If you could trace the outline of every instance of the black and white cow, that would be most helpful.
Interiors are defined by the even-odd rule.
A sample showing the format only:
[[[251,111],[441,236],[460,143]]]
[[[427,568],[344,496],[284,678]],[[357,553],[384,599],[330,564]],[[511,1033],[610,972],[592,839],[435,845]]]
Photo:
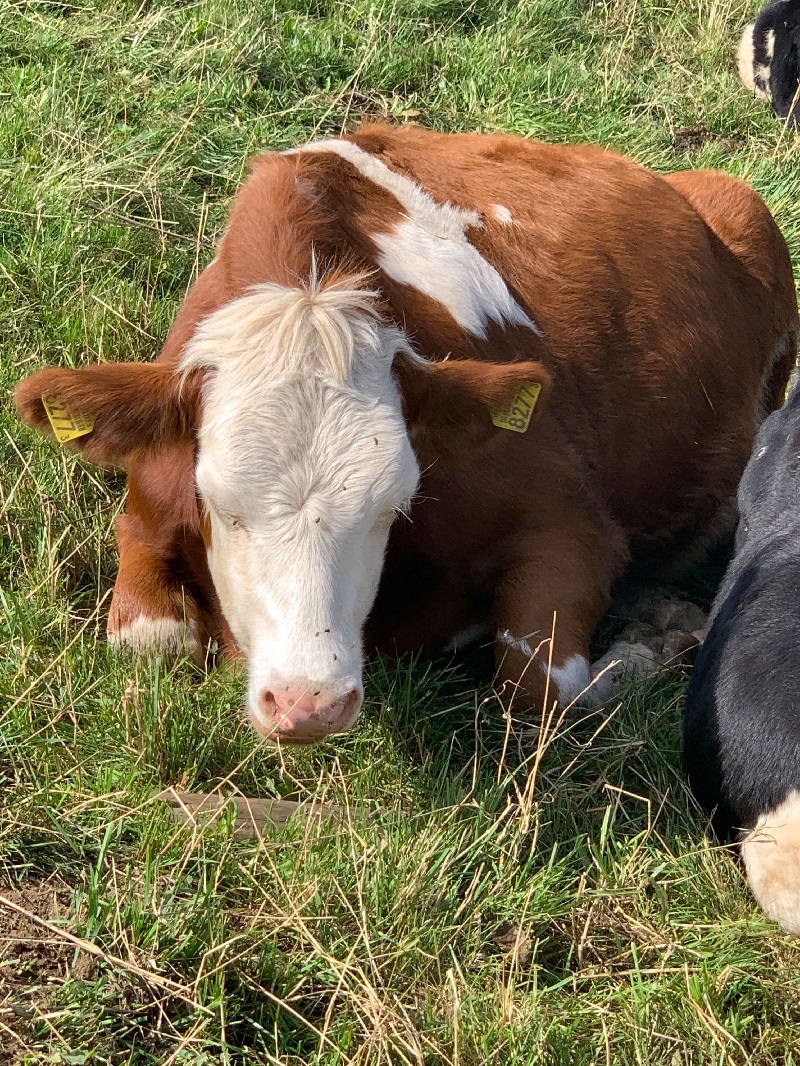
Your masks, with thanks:
[[[712,608],[708,635],[698,656],[687,696],[684,758],[694,793],[713,818],[718,833],[725,838],[741,833],[742,854],[752,890],[765,912],[789,931],[800,934],[800,385],[795,385],[786,405],[763,422],[738,491],[740,514],[735,553]]]
[[[740,76],[749,89],[770,102],[779,117],[792,127],[800,127],[800,107],[798,103],[798,89],[800,85],[800,0],[772,0],[745,29],[739,45],[737,60]]]

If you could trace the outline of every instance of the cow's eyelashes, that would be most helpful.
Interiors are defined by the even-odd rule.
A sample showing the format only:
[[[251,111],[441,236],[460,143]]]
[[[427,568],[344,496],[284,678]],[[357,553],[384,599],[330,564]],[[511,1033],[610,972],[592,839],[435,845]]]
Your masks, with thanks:
[[[376,528],[385,529],[392,526],[399,517],[408,518],[409,504],[405,503],[404,504],[396,506],[382,513],[376,521]]]
[[[241,519],[207,499],[206,500],[206,505],[209,510],[225,524],[231,528],[242,528],[244,524]]]

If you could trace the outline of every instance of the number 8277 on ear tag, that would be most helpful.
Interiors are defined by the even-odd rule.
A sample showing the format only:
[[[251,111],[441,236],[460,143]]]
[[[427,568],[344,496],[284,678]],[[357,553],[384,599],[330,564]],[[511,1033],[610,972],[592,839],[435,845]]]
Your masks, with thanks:
[[[59,443],[63,444],[91,432],[94,425],[94,419],[90,416],[74,414],[56,397],[44,395],[41,400],[56,439]]]
[[[512,400],[505,405],[491,410],[491,420],[496,427],[520,433],[526,432],[529,426],[533,412],[541,391],[541,385],[537,382],[527,382],[520,387]]]

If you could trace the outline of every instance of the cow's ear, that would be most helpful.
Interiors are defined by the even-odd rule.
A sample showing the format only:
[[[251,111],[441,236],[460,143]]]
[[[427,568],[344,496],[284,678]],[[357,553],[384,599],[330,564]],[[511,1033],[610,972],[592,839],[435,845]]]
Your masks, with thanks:
[[[196,425],[201,383],[196,373],[183,380],[168,365],[140,363],[119,364],[111,363],[76,369],[56,368],[45,369],[22,381],[15,389],[15,400],[20,416],[27,424],[44,432],[65,445],[79,451],[95,462],[125,468],[132,455],[193,433]]]
[[[395,362],[395,372],[403,399],[404,412],[414,446],[428,458],[439,457],[455,461],[472,460],[503,433],[524,433],[540,414],[550,388],[550,374],[540,362],[528,361],[509,364],[486,363],[475,360],[448,360],[437,363],[423,363],[401,355]]]

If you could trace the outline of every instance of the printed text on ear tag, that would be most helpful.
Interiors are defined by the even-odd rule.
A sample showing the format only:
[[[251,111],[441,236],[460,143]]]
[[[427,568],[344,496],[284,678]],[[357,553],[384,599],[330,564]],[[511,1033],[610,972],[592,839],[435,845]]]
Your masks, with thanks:
[[[56,439],[59,443],[63,444],[91,432],[94,426],[94,420],[91,416],[71,414],[67,407],[54,396],[41,396],[42,403],[51,425]]]
[[[541,385],[537,382],[529,382],[521,385],[513,399],[503,406],[490,411],[492,422],[496,427],[522,433],[528,429],[533,412],[541,391]]]

